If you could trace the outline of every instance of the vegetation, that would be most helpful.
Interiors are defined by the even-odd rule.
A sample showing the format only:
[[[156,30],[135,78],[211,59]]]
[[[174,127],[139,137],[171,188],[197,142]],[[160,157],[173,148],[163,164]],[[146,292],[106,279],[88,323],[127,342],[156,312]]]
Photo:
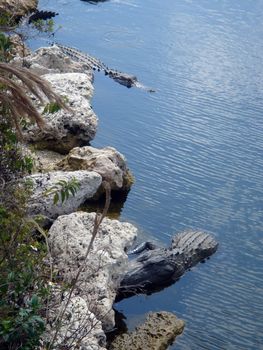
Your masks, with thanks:
[[[51,101],[55,101],[60,107],[65,107],[64,103],[50,88],[42,79],[26,69],[12,67],[8,62],[11,43],[8,37],[0,33],[0,143],[1,150],[0,157],[0,349],[19,349],[26,350],[35,349],[39,343],[40,336],[45,328],[45,306],[49,292],[49,287],[47,283],[48,268],[42,261],[47,252],[46,243],[35,234],[35,223],[27,217],[26,203],[31,191],[31,184],[19,181],[24,175],[31,172],[33,164],[31,157],[23,155],[19,141],[22,136],[21,122],[29,119],[37,124],[42,128],[45,124],[43,119],[26,94],[29,92],[43,103],[43,94]]]
[[[34,349],[44,328],[44,322],[40,311],[48,291],[43,274],[44,269],[41,262],[46,253],[46,247],[41,241],[37,241],[33,234],[33,225],[27,221],[25,203],[30,191],[28,184],[23,187],[13,184],[4,185],[4,194],[1,195],[0,214],[0,221],[1,225],[0,234],[0,340],[0,349]]]
[[[33,234],[33,225],[27,221],[26,208],[26,202],[31,190],[30,183],[21,184],[18,179],[32,170],[32,160],[28,157],[22,155],[18,143],[12,124],[11,110],[5,105],[5,101],[1,99],[0,104],[1,121],[0,126],[0,142],[1,146],[0,163],[1,182],[0,199],[0,349],[34,349],[44,328],[44,321],[41,316],[41,309],[42,303],[48,293],[48,289],[43,278],[43,271],[47,270],[42,265],[41,261],[46,252],[46,246],[35,238]],[[0,88],[3,92],[4,85]]]
[[[9,37],[4,35],[4,34],[0,32],[0,61],[2,62],[6,62],[10,59],[10,55],[12,47],[12,43]]]
[[[45,114],[49,113],[51,114],[55,113],[61,109],[60,105],[59,104],[55,102],[50,102],[52,103],[48,103],[44,108],[43,113]]]
[[[55,20],[51,19],[46,20],[40,19],[37,20],[32,22],[32,26],[39,31],[43,33],[52,33],[54,30],[54,21]]]
[[[67,200],[69,199],[70,195],[75,196],[76,192],[80,188],[80,184],[79,183],[75,177],[72,178],[72,179],[68,181],[62,180],[58,181],[56,184],[46,191],[45,195],[54,194],[53,201],[53,202],[56,206],[60,199],[62,204]]]
[[[39,347],[41,337],[46,328],[52,293],[52,283],[55,279],[52,270],[52,266],[47,259],[50,255],[46,232],[31,218],[27,214],[27,202],[32,190],[30,182],[20,181],[24,176],[31,173],[33,166],[33,160],[23,153],[21,143],[23,139],[23,127],[28,123],[35,123],[41,128],[45,127],[44,116],[40,114],[28,96],[32,96],[43,104],[47,99],[49,103],[45,105],[44,113],[53,113],[62,108],[66,108],[66,99],[56,95],[47,83],[27,69],[14,67],[9,62],[12,57],[13,46],[9,37],[0,31],[0,180],[0,349],[17,350],[33,350]],[[84,268],[100,225],[108,210],[110,202],[110,186],[105,182],[106,202],[102,214],[96,216],[91,239],[89,243],[83,263],[76,272],[76,276],[68,287],[68,296],[54,323],[55,331],[50,342],[43,345],[45,349],[59,348],[56,343],[62,322],[80,275]],[[60,181],[46,192],[54,195],[54,205],[59,202],[64,203],[71,195],[75,195],[80,186],[75,177],[70,181]],[[16,33],[16,25],[10,15],[0,14],[0,27],[7,27],[11,32]],[[46,22],[41,19],[31,24],[35,29],[47,32],[53,31],[53,20]],[[23,40],[27,33],[18,33]],[[77,337],[75,332],[72,337]],[[66,348],[61,345],[61,350]]]

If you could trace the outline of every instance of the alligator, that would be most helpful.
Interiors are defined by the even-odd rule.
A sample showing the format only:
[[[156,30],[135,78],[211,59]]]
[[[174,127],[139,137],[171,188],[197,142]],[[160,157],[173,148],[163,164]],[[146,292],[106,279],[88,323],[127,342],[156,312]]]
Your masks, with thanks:
[[[127,74],[128,73],[123,73],[117,70],[109,68],[102,62],[98,59],[88,54],[84,53],[77,49],[56,43],[53,44],[59,47],[64,54],[65,55],[76,61],[86,65],[88,69],[91,69],[97,71],[103,71],[105,75],[109,76],[112,79],[120,84],[125,86],[128,88],[135,87],[146,90],[148,92],[154,92],[156,91],[143,85],[139,82],[136,76]]]
[[[65,55],[76,61],[86,65],[88,69],[93,70],[100,71],[104,71],[104,74],[108,76],[115,81],[122,85],[126,86],[127,88],[136,87],[147,91],[148,92],[154,92],[156,91],[145,86],[139,82],[136,76],[121,72],[115,69],[111,69],[98,59],[86,53],[84,53],[79,50],[78,49],[52,42],[52,45],[55,45],[60,48],[64,55]],[[59,14],[51,11],[41,11],[37,10],[32,13],[24,16],[20,18],[19,23],[14,26],[0,26],[0,30],[11,32],[14,31],[14,33],[22,35],[24,29],[26,29],[28,36],[29,29],[31,24],[36,24],[40,20],[45,21],[54,17]],[[50,35],[54,36],[54,32]]]
[[[174,283],[187,271],[198,263],[203,262],[216,252],[218,244],[214,238],[209,234],[202,231],[194,230],[188,230],[176,235],[172,240],[170,247],[166,248],[160,247],[150,242],[146,242],[139,246],[129,253],[129,255],[138,254],[138,257],[130,260],[128,266],[121,279],[116,298],[116,302],[128,297],[139,294],[151,294],[164,288]]]

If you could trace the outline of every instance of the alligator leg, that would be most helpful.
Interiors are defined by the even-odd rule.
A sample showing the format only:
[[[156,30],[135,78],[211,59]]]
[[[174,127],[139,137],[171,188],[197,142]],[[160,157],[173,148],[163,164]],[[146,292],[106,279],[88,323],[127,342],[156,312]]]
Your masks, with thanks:
[[[157,248],[157,246],[152,242],[147,241],[145,242],[144,242],[140,244],[135,246],[132,250],[128,252],[128,255],[137,254],[138,254],[146,250],[153,250]]]

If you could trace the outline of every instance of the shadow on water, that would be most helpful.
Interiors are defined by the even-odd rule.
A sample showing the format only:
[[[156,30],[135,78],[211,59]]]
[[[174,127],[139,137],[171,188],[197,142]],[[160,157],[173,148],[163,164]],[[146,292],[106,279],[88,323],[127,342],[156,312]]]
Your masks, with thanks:
[[[125,320],[126,320],[126,316],[121,312],[116,309],[114,309],[115,313],[115,328],[111,331],[106,333],[107,341],[108,346],[113,341],[115,337],[124,333],[126,333],[129,331]]]
[[[111,194],[111,200],[109,208],[107,215],[108,218],[115,219],[120,219],[121,214],[123,210],[129,192],[112,191]],[[102,194],[99,199],[89,200],[82,204],[79,210],[90,212],[102,212],[105,205],[105,194]]]

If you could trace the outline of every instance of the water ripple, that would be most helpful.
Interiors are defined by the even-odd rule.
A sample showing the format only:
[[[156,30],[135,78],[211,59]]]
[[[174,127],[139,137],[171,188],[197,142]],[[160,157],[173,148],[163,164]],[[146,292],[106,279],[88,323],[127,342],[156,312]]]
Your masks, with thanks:
[[[220,243],[218,252],[207,263],[198,266],[188,273],[176,284],[158,294],[146,298],[138,297],[120,304],[128,320],[140,319],[142,314],[152,310],[171,310],[186,321],[186,329],[173,348],[180,350],[263,350],[263,244],[262,233],[263,211],[263,125],[262,121],[263,79],[262,61],[263,51],[263,2],[259,0],[236,1],[232,0],[213,1],[209,0],[168,0],[164,3],[156,0],[109,1],[95,7],[80,1],[65,0],[50,4],[50,9],[60,12],[58,20],[64,28],[58,32],[58,40],[77,47],[98,57],[111,67],[134,74],[146,85],[155,87],[157,91],[154,95],[133,89],[126,89],[101,75],[95,74],[95,87],[94,108],[99,117],[99,130],[92,145],[100,147],[112,145],[125,155],[136,179],[123,210],[122,218],[139,224],[141,228],[167,245],[175,232],[191,227],[203,229],[214,233]]]

